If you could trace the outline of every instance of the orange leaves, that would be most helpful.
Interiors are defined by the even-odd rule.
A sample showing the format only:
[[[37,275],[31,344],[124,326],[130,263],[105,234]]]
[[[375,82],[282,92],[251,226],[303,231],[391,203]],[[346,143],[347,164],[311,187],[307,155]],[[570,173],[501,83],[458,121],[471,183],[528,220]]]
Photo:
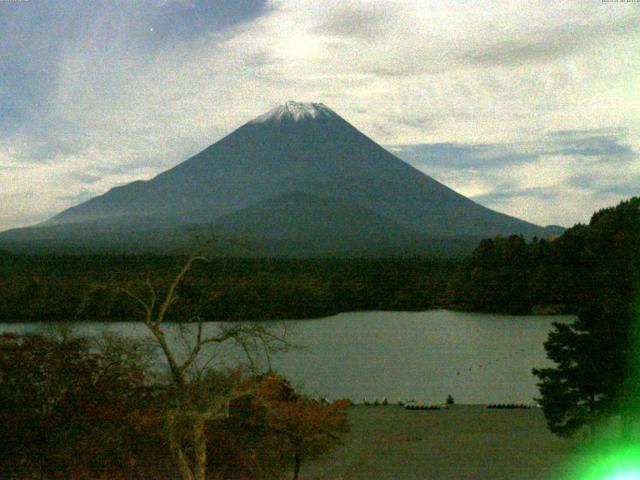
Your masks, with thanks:
[[[267,375],[259,381],[256,390],[256,394],[257,398],[268,402],[289,401],[299,398],[299,397],[289,383],[284,379],[272,373]]]
[[[172,403],[170,386],[164,384],[149,384],[145,369],[126,344],[114,343],[102,345],[98,355],[84,339],[54,340],[39,336],[0,335],[0,445],[0,473],[27,465],[24,477],[105,478],[176,478],[167,426]],[[189,428],[197,414],[211,415],[201,422],[204,433],[208,468],[227,478],[264,478],[278,474],[290,464],[299,465],[304,460],[318,455],[338,444],[348,430],[345,400],[329,403],[318,401],[297,393],[287,381],[273,374],[262,377],[244,378],[241,370],[222,372],[212,370],[188,384],[179,400],[188,403],[191,410],[183,411],[175,424],[174,438],[185,442],[184,455],[195,456],[193,436]],[[228,414],[218,416],[213,399],[227,398]],[[41,465],[35,459],[47,458]]]
[[[295,465],[293,470],[298,471],[301,461],[316,457],[328,451],[341,443],[344,437],[350,431],[346,411],[349,404],[348,400],[340,400],[328,403],[297,394],[286,380],[274,374],[270,374],[262,379],[256,388],[257,402],[261,404],[266,411],[263,421],[271,434],[279,439],[277,443],[281,455],[287,457]]]
[[[146,391],[148,387],[144,383],[144,369],[134,363],[118,364],[105,356],[93,353],[84,339],[69,339],[58,341],[37,335],[21,336],[0,335],[0,444],[4,445],[0,453],[0,472],[17,468],[25,470],[25,476],[56,476],[66,478],[127,478],[131,458],[137,459],[136,470],[141,472],[140,459],[149,455],[162,441],[158,434],[160,419],[153,406],[153,396]],[[36,462],[40,458],[47,458],[46,462]]]

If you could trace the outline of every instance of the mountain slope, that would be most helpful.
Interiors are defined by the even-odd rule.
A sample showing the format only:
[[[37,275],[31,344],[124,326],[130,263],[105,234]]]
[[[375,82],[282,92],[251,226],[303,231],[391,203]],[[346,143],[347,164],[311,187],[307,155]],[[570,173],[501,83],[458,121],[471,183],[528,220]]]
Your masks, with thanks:
[[[299,192],[294,192],[266,200],[220,218],[214,225],[213,230],[224,234],[246,238],[256,247],[276,253],[280,246],[289,245],[289,250],[298,252],[304,250],[317,255],[356,253],[394,252],[415,248],[419,243],[421,236],[396,224],[390,220],[363,208],[338,199],[326,199]]]
[[[148,181],[139,181],[119,187],[59,214],[42,225],[47,226],[70,224],[108,224],[133,230],[139,229],[179,227],[189,224],[221,222],[223,217],[287,194],[300,193],[334,203],[333,211],[349,206],[363,216],[374,214],[392,223],[396,229],[385,232],[392,237],[395,230],[429,237],[471,236],[476,237],[516,234],[546,236],[543,228],[488,209],[457,193],[402,161],[378,145],[324,105],[289,102],[244,125],[193,157]],[[342,237],[349,238],[349,225],[338,222]],[[262,229],[272,227],[263,222]],[[264,216],[270,215],[262,206]],[[284,224],[274,228],[286,229]]]

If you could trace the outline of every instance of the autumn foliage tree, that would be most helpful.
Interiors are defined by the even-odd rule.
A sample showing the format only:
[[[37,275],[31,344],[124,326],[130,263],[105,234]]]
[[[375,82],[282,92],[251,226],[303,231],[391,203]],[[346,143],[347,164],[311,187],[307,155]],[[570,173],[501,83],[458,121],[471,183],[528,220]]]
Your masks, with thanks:
[[[296,393],[288,381],[274,374],[269,374],[260,381],[256,393],[256,412],[262,411],[264,416],[258,420],[264,423],[277,444],[280,458],[291,466],[294,480],[298,479],[301,466],[303,462],[317,457],[331,450],[344,441],[345,437],[350,432],[346,411],[349,404],[349,400],[340,400],[330,403],[310,398]]]
[[[0,340],[0,472],[10,472],[20,477],[108,478],[136,478],[170,465],[164,458],[156,405],[158,392],[147,386],[145,367],[138,362],[135,346],[109,342],[101,352],[94,349],[86,338],[56,339],[39,335],[24,335],[2,334]]]
[[[149,353],[122,337],[93,339],[71,336],[61,339],[39,335],[0,335],[0,478],[103,478],[107,479],[178,478],[184,475],[176,461],[177,452],[184,455],[190,469],[198,463],[198,448],[204,448],[204,478],[249,479],[279,479],[284,471],[292,469],[296,478],[303,462],[330,450],[341,442],[348,429],[344,401],[327,404],[299,395],[284,379],[272,374],[264,376],[233,370],[206,369],[199,376],[190,378],[184,391],[175,393],[175,385],[163,377],[151,373],[141,356]],[[202,433],[194,429],[194,419],[201,422]]]

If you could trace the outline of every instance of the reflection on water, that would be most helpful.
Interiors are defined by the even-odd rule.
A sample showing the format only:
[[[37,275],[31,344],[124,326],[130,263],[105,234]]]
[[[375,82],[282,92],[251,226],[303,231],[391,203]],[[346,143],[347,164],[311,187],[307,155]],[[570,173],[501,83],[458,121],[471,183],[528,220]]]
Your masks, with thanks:
[[[498,315],[464,313],[439,310],[424,312],[361,312],[347,313],[328,318],[286,322],[289,339],[304,348],[277,354],[273,359],[273,367],[309,394],[331,398],[349,397],[356,401],[386,397],[392,402],[398,399],[442,403],[450,393],[458,403],[531,402],[538,394],[531,368],[547,365],[543,344],[553,321],[569,322],[574,318],[570,316],[535,316],[517,317]],[[75,326],[75,333],[83,335],[93,335],[105,332],[116,332],[139,338],[148,334],[142,323],[82,323]],[[0,331],[29,332],[43,329],[41,325],[30,323],[0,324]],[[232,363],[238,354],[226,348],[208,352],[217,364]],[[177,325],[167,325],[173,333],[170,337],[176,346],[184,341]],[[215,331],[217,324],[206,324],[209,331]]]

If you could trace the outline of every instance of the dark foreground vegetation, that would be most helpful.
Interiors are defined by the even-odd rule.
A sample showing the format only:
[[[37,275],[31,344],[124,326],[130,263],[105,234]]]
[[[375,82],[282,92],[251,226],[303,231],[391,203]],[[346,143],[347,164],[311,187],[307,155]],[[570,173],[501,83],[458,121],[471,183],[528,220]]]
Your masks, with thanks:
[[[297,478],[302,463],[327,451],[339,443],[349,429],[345,413],[347,402],[339,401],[329,404],[300,395],[283,379],[274,374],[244,374],[239,371],[202,371],[181,387],[171,378],[154,373],[149,369],[152,353],[148,346],[118,337],[104,337],[92,340],[64,335],[49,337],[0,334],[0,478],[102,478],[106,479],[161,478],[203,479],[208,478],[244,479]],[[212,410],[217,401],[223,407]]]

